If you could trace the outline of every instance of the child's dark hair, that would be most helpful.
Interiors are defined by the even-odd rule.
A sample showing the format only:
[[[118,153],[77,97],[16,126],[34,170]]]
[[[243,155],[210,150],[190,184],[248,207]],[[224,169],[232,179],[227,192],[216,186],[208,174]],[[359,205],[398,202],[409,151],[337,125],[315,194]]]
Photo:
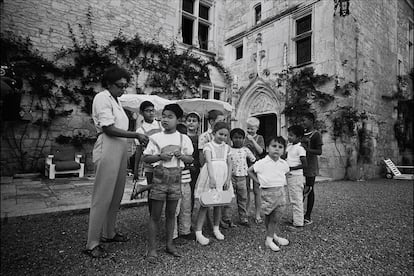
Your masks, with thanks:
[[[152,102],[148,101],[145,101],[141,103],[139,109],[142,114],[146,108],[149,107],[154,107],[154,104]]]
[[[177,104],[173,103],[174,104],[169,104],[164,106],[163,113],[166,110],[168,110],[174,113],[177,118],[178,119],[182,117],[183,115],[183,111],[181,107]]]
[[[224,122],[216,122],[218,123],[214,124],[213,131],[213,133],[215,133],[219,130],[224,128],[228,130],[230,130],[228,124]]]
[[[182,134],[187,134],[187,127],[186,125],[182,123],[178,123],[176,127],[177,131],[181,133]]]
[[[230,138],[232,139],[234,135],[238,134],[242,136],[244,139],[245,137],[245,133],[243,129],[239,128],[235,128],[231,130],[230,133]]]
[[[313,122],[315,122],[315,115],[313,113],[309,112],[305,112],[302,116],[309,119]]]
[[[295,136],[300,138],[303,137],[304,133],[304,130],[302,126],[298,125],[294,125],[288,128],[288,132],[290,132],[294,134]]]
[[[283,145],[285,149],[286,147],[286,140],[281,136],[273,136],[275,137],[270,137],[267,141],[266,147],[267,146],[269,146],[272,142],[276,142]]]
[[[218,116],[223,115],[225,114],[222,111],[218,110],[210,110],[208,113],[208,120],[216,120]]]

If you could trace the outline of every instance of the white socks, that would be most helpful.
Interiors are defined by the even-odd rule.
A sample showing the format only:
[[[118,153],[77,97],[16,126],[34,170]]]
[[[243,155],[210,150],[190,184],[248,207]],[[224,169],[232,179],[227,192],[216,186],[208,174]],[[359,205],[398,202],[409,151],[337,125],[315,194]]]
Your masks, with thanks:
[[[213,232],[217,240],[224,240],[224,235],[220,232],[219,227],[220,226],[213,226]]]
[[[204,236],[203,237],[202,231],[196,231],[195,234],[196,237],[196,241],[200,243],[202,245],[207,245],[209,243],[209,239]]]

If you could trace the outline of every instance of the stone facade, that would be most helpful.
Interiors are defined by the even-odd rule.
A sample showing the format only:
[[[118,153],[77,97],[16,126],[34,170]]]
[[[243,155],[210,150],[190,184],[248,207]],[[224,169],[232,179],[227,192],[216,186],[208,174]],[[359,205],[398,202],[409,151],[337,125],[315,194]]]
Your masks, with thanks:
[[[312,35],[311,62],[306,66],[314,66],[316,74],[328,74],[333,80],[319,89],[335,96],[336,100],[328,106],[317,110],[318,118],[326,122],[327,131],[323,136],[323,154],[320,158],[321,174],[337,179],[346,178],[370,178],[378,176],[382,169],[382,160],[387,157],[399,162],[401,157],[394,136],[393,126],[396,119],[397,101],[386,101],[383,96],[392,96],[397,90],[397,74],[409,74],[410,66],[407,35],[409,20],[413,20],[413,0],[381,1],[350,0],[350,15],[343,17],[334,14],[334,0],[268,0],[248,1],[226,0],[222,1],[205,1],[212,5],[211,13],[213,22],[209,45],[209,52],[194,50],[198,54],[205,58],[213,57],[224,64],[232,73],[234,82],[232,87],[224,87],[222,80],[220,85],[229,93],[223,99],[230,99],[235,108],[232,117],[232,127],[244,127],[247,116],[258,116],[271,132],[286,137],[288,124],[283,114],[286,96],[285,82],[277,74],[290,67],[299,70],[304,67],[296,66],[295,20],[307,14],[312,16]],[[92,30],[97,42],[104,44],[121,32],[130,37],[138,33],[143,40],[154,40],[166,46],[176,41],[179,49],[187,49],[181,42],[181,0],[148,0],[60,1],[44,0],[40,1],[4,0],[1,4],[1,32],[11,31],[18,35],[29,37],[36,49],[50,60],[61,47],[70,47],[72,43],[68,31],[68,23],[80,35],[77,23],[84,24],[88,10],[93,14]],[[336,107],[350,105],[368,115],[364,123],[369,134],[372,162],[362,165],[357,162],[355,138],[333,140],[329,112]],[[91,136],[94,131],[90,118],[74,107],[74,113],[50,129],[50,139],[46,142],[44,152],[50,151],[54,146],[54,138],[61,134],[71,135],[79,131]],[[13,164],[11,151],[2,139],[2,173],[12,173],[18,166]],[[343,86],[351,82],[359,86],[347,97],[335,94],[334,86]],[[257,4],[261,4],[261,20],[256,23],[254,11]],[[243,44],[243,58],[236,60],[236,48]],[[28,151],[36,138],[23,139]],[[412,99],[412,85],[406,91],[407,97]]]

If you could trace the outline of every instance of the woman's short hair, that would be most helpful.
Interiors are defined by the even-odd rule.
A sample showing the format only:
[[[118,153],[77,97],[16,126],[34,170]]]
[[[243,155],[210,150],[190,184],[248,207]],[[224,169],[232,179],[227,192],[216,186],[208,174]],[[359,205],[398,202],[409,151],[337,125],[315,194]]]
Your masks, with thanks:
[[[127,70],[118,66],[119,65],[114,65],[105,70],[102,77],[101,83],[104,88],[108,88],[109,85],[112,84],[121,79],[124,78],[129,82],[129,81],[131,77]]]
[[[246,121],[247,124],[252,126],[259,127],[260,125],[260,120],[255,117],[249,117]]]

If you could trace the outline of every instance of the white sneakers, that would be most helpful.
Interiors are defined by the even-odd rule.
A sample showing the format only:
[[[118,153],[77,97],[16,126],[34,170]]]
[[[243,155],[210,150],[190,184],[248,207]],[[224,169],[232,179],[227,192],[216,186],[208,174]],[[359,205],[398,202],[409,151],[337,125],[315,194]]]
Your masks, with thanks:
[[[272,241],[270,240],[269,242],[269,239],[266,239],[265,244],[266,247],[271,249],[271,250],[276,252],[280,250],[279,246],[278,246]]]
[[[278,237],[275,233],[273,240],[277,242],[280,246],[286,246],[290,243],[289,242],[287,239],[280,237]]]
[[[196,231],[195,233],[196,237],[196,241],[202,245],[206,245],[210,243],[209,242],[210,240],[203,235],[201,231]]]
[[[286,246],[290,243],[289,242],[287,239],[280,237],[279,237],[275,234],[273,238],[267,237],[265,242],[265,246],[275,252],[280,251],[280,247],[278,245],[282,246]],[[277,243],[276,245],[274,242],[274,241]]]
[[[215,237],[216,237],[217,240],[224,240],[224,235],[219,231],[221,230],[214,230],[213,232]]]

